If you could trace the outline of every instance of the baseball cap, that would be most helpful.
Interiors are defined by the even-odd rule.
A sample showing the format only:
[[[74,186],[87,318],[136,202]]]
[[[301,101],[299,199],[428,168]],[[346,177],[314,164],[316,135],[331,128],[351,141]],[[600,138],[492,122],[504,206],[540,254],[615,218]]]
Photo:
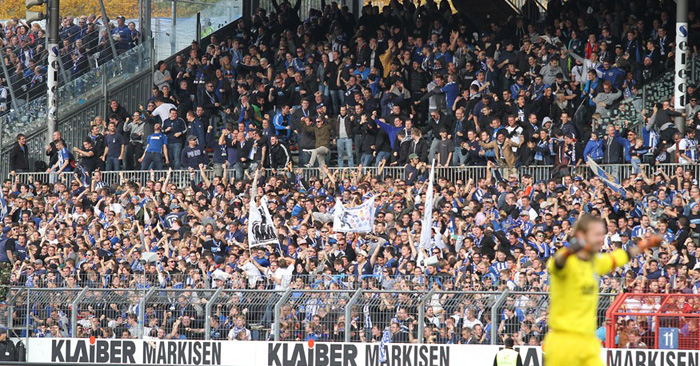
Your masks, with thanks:
[[[414,153],[411,154],[407,157],[410,159],[419,159],[418,155]]]
[[[197,140],[197,137],[193,135],[190,135],[188,138],[188,140],[193,141],[193,140]]]

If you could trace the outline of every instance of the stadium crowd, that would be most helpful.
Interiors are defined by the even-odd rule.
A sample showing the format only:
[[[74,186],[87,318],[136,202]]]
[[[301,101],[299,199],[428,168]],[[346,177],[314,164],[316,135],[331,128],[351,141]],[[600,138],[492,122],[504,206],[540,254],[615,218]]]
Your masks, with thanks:
[[[353,340],[380,341],[384,327],[390,327],[392,342],[413,342],[421,320],[426,342],[489,344],[491,327],[497,326],[499,337],[513,336],[518,344],[539,344],[546,329],[547,311],[535,293],[549,288],[545,261],[566,244],[573,221],[584,212],[605,217],[608,227],[604,250],[629,246],[654,232],[664,236],[664,246],[632,260],[624,270],[601,279],[601,292],[697,293],[700,288],[700,251],[696,250],[700,229],[700,192],[694,170],[698,154],[695,132],[700,123],[696,88],[689,88],[685,136],[678,133],[672,119],[677,115],[669,101],[642,112],[638,87],[672,66],[673,12],[652,2],[645,5],[621,2],[568,2],[551,7],[544,21],[531,23],[521,18],[477,31],[444,6],[392,2],[388,8],[365,7],[358,20],[344,8],[329,4],[301,22],[292,3],[280,3],[273,14],[260,10],[249,23],[241,22],[234,34],[176,57],[174,64],[158,63],[152,96],[139,110],[129,111],[113,100],[104,118],[96,117],[82,146],[68,147],[58,131],[46,151],[50,174],[75,170],[75,176],[52,174],[50,180],[21,182],[14,173],[1,186],[6,202],[0,262],[9,263],[12,286],[114,289],[115,303],[97,302],[81,310],[78,334],[71,334],[66,302],[37,301],[29,310],[15,309],[18,322],[28,321],[33,336],[204,338],[203,297],[167,289],[231,289],[240,291],[221,305],[210,322],[214,339],[265,339],[267,332],[280,332],[282,339],[343,340],[345,322],[343,305],[349,298],[331,293],[296,297],[276,315],[273,306],[285,289],[367,289],[350,321]],[[350,208],[376,195],[375,228],[368,234],[333,232],[333,214],[337,198]],[[422,228],[430,161],[440,166],[480,165],[487,171],[487,178],[465,181],[436,177],[432,227]],[[280,244],[248,248],[247,224],[250,201],[266,195]],[[111,187],[102,180],[102,171],[167,168],[190,170],[190,183],[181,186],[170,182],[171,172],[142,182],[123,179]],[[624,192],[611,190],[602,180],[575,174],[586,159],[607,164],[633,163],[634,172],[620,181]],[[146,319],[140,319],[127,289],[156,287],[168,300],[146,308]],[[31,170],[24,135],[20,135],[10,160],[10,170],[17,173]],[[523,294],[508,299],[492,325],[488,300],[507,289]],[[519,172],[519,166],[554,165],[550,179],[538,180]],[[448,291],[429,300],[425,320],[416,319],[422,294],[432,289]],[[319,166],[319,178],[305,179],[295,166]],[[651,167],[659,162],[679,163],[672,175]],[[381,172],[388,166],[404,167],[403,180]],[[697,34],[698,19],[690,14],[691,35]],[[421,243],[421,231],[431,230],[429,242]],[[278,315],[281,329],[269,329]],[[275,291],[251,293],[243,289],[270,289]],[[372,290],[406,291],[393,295]],[[148,326],[140,335],[139,321]],[[472,296],[464,291],[486,291]]]
[[[66,82],[63,77],[74,80],[113,58],[110,41],[112,37],[117,54],[123,53],[140,43],[140,34],[133,21],[126,23],[125,18],[120,16],[113,22],[105,22],[102,17],[91,14],[77,17],[64,16],[59,27],[59,52],[61,75],[60,80]],[[39,22],[28,23],[18,18],[13,18],[0,24],[0,54],[4,60],[9,75],[0,74],[0,116],[9,110],[11,97],[7,86],[11,85],[15,93],[15,97],[21,102],[28,101],[46,93],[46,79],[48,56],[46,48],[46,31]]]

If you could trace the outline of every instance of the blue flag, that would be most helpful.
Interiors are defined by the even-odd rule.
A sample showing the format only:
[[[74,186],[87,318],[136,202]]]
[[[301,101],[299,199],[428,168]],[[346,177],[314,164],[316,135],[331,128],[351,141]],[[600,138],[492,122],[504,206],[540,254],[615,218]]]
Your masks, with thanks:
[[[391,341],[391,337],[390,332],[388,327],[384,329],[383,335],[380,343],[379,354],[379,362],[381,363],[385,363],[387,362],[386,351],[387,346]]]
[[[626,192],[624,188],[620,184],[618,179],[611,174],[607,172],[590,158],[587,163],[595,175],[599,178],[611,189],[615,192],[619,194],[624,198],[626,198]]]

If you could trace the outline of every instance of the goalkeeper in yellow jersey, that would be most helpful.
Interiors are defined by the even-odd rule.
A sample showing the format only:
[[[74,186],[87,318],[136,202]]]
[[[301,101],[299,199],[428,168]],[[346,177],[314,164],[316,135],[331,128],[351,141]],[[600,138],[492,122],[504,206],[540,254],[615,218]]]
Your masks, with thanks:
[[[605,222],[600,218],[585,214],[578,219],[573,229],[573,238],[569,238],[569,247],[560,249],[549,261],[547,265],[550,277],[550,306],[548,326],[549,330],[543,344],[545,366],[603,366],[600,354],[600,342],[594,335],[597,326],[597,316],[599,276],[609,273],[617,267],[625,265],[630,259],[647,249],[660,244],[661,238],[655,236],[639,242],[637,247],[632,247],[626,251],[618,249],[610,253],[600,253],[606,233]]]

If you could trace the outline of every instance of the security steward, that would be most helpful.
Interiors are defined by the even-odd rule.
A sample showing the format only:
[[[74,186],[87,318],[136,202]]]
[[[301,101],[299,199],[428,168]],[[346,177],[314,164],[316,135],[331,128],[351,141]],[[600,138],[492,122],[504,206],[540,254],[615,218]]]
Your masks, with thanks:
[[[523,366],[522,360],[519,353],[513,349],[514,345],[513,339],[509,337],[505,339],[505,348],[499,351],[495,357],[493,366]]]
[[[18,361],[18,355],[16,347],[12,341],[8,339],[8,330],[5,326],[0,326],[0,361]]]

